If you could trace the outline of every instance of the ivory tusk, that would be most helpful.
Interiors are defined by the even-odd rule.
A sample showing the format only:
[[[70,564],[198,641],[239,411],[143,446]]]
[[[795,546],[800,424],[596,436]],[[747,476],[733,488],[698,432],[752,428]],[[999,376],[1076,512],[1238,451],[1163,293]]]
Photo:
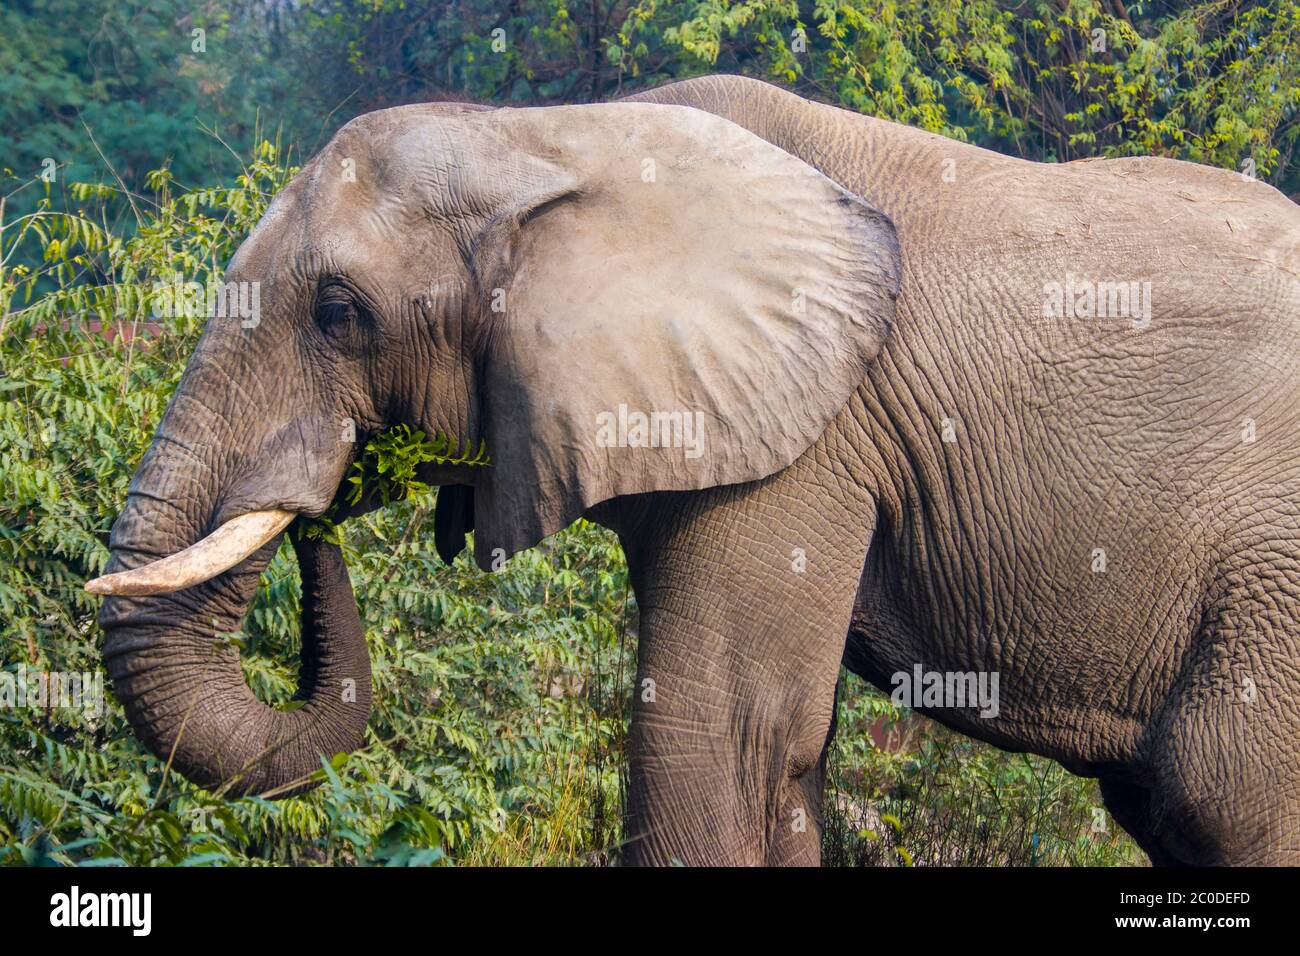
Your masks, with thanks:
[[[98,595],[145,596],[174,592],[205,582],[239,563],[282,531],[296,516],[295,512],[280,510],[264,510],[245,514],[232,519],[198,542],[178,552],[136,569],[105,575],[87,582],[84,587],[87,592]]]

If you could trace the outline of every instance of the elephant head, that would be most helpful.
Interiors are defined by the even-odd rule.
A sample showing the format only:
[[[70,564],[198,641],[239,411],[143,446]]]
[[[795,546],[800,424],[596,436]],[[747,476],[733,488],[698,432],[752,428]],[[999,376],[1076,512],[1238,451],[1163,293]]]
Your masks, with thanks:
[[[812,444],[862,381],[891,324],[900,268],[893,227],[885,217],[807,165],[725,120],[686,107],[624,103],[575,107],[488,110],[459,106],[410,106],[369,114],[349,123],[276,199],[229,265],[226,282],[259,284],[259,319],[212,317],[134,480],[112,534],[110,573],[87,586],[103,595],[104,655],[117,695],[146,746],[194,782],[229,793],[296,793],[325,756],[359,745],[368,713],[369,681],[363,634],[341,557],[331,544],[296,542],[304,574],[303,707],[282,712],[258,702],[242,679],[237,653],[216,638],[236,629],[289,520],[326,512],[367,435],[399,423],[488,447],[490,467],[435,469],[433,483],[462,487],[441,497],[436,523],[439,551],[453,557],[472,526],[479,567],[533,545],[599,503],[644,492],[695,489],[759,479],[784,468]],[[623,434],[626,415],[645,415],[662,433],[685,414],[696,428],[694,451]]]

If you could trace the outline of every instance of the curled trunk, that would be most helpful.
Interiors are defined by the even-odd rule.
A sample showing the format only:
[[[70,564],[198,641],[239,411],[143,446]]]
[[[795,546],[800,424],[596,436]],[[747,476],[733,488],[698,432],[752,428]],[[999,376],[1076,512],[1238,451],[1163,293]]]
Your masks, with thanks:
[[[280,711],[259,701],[244,680],[236,648],[221,636],[237,629],[256,590],[258,577],[278,547],[279,535],[241,565],[205,584],[171,594],[139,598],[107,598],[100,617],[106,633],[104,659],[115,690],[137,735],[151,751],[192,782],[229,796],[252,794],[282,798],[311,788],[310,778],[325,758],[361,747],[371,704],[370,668],[363,629],[341,550],[331,543],[293,538],[302,578],[302,651],[296,707]],[[114,537],[128,538],[133,527],[151,526],[149,499],[135,499]],[[111,571],[141,565],[149,557],[115,542]]]

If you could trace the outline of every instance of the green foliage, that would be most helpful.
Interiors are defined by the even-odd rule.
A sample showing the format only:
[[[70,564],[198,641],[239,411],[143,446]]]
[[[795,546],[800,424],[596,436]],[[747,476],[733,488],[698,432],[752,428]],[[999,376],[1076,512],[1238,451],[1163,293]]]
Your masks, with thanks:
[[[429,486],[416,479],[416,469],[426,463],[480,467],[490,465],[490,457],[486,453],[486,440],[481,440],[479,448],[472,452],[468,439],[462,450],[459,439],[440,434],[429,440],[422,431],[399,425],[371,439],[357,462],[353,465],[347,481],[353,488],[348,500],[353,504],[359,503],[365,493],[373,491],[383,505],[410,497],[421,497],[430,491]]]
[[[199,283],[217,280],[241,237],[252,228],[270,198],[289,178],[273,147],[264,143],[255,161],[240,174],[234,188],[174,193],[168,176],[154,177],[156,189],[130,237],[116,235],[103,217],[116,194],[100,187],[74,185],[70,191],[83,206],[57,210],[46,196],[33,212],[0,224],[0,462],[0,613],[7,642],[24,641],[30,653],[44,635],[66,631],[85,643],[84,629],[97,604],[79,588],[87,573],[100,571],[107,559],[106,533],[124,498],[127,481],[142,456],[206,319],[188,311],[156,309],[159,297],[179,273]],[[8,264],[17,259],[41,263],[37,268]]]
[[[639,4],[621,0],[601,0],[573,5],[563,0],[524,0],[504,6],[492,0],[465,0],[455,4],[419,5],[397,0],[315,0],[304,9],[304,25],[320,45],[324,75],[318,79],[336,99],[347,94],[361,107],[448,97],[539,102],[591,102],[614,95],[630,86],[672,78],[681,59],[662,35],[666,25],[687,15],[693,4]]]
[[[325,786],[305,796],[279,802],[217,799],[164,772],[161,762],[139,749],[115,704],[104,716],[98,733],[63,711],[3,713],[0,736],[7,767],[0,774],[0,862],[85,862],[135,865],[241,863],[424,865],[459,861],[489,863],[602,861],[617,832],[624,694],[631,653],[622,629],[626,583],[616,542],[595,528],[574,527],[489,578],[464,565],[446,569],[418,537],[421,509],[405,503],[349,526],[345,551],[367,629],[377,699],[365,746],[340,768],[328,767]],[[255,693],[270,704],[284,704],[294,693],[298,595],[293,557],[282,552],[270,568],[242,635],[244,668]],[[42,642],[43,666],[57,666],[50,641]],[[48,733],[40,726],[48,717],[68,723]]]
[[[146,171],[168,165],[180,183],[215,182],[238,171],[237,161],[261,139],[265,116],[308,156],[344,121],[368,109],[445,98],[540,103],[597,101],[668,80],[717,71],[740,72],[778,81],[812,97],[1029,158],[1061,161],[1095,155],[1160,154],[1255,172],[1291,195],[1300,192],[1296,147],[1300,129],[1300,4],[1299,0],[1166,2],[998,0],[705,0],[525,0],[505,6],[491,0],[416,5],[399,0],[310,0],[298,6],[235,0],[194,9],[176,0],[28,0],[0,11],[0,164],[27,183],[50,157],[60,169],[57,183],[96,179],[141,189]],[[195,48],[197,29],[204,30],[202,51]],[[10,201],[29,211],[23,194]]]
[[[1121,4],[1092,0],[1054,4],[1008,0],[817,0],[807,21],[800,6],[787,0],[701,0],[689,18],[666,31],[665,38],[703,65],[735,68],[779,81],[826,101],[1032,159],[1063,161],[1090,156],[1163,155],[1253,172],[1294,194],[1300,187],[1294,155],[1300,131],[1300,4],[1292,0]]]
[[[360,503],[364,495],[384,506],[400,501],[427,496],[433,489],[416,477],[418,466],[428,463],[477,467],[485,467],[491,463],[486,451],[486,441],[482,440],[478,449],[472,453],[467,439],[462,450],[460,440],[440,433],[430,440],[422,431],[399,425],[378,434],[369,440],[357,461],[353,463],[345,480],[353,488],[345,498],[352,506]],[[309,538],[324,538],[338,544],[342,543],[337,522],[337,506],[321,517],[305,523],[304,532]]]
[[[250,154],[263,137],[263,116],[274,116],[272,139],[278,127],[310,154],[322,144],[323,118],[338,102],[323,107],[310,97],[312,75],[295,61],[308,53],[298,45],[304,38],[288,20],[289,7],[252,0],[233,0],[197,5],[177,0],[21,0],[0,7],[0,188],[9,219],[33,211],[42,197],[52,195],[58,209],[72,209],[85,198],[73,194],[73,183],[110,184],[122,192],[102,210],[113,234],[125,238],[139,219],[128,193],[149,190],[148,173],[165,168],[177,182],[189,185],[230,181],[242,171],[241,157]]]
[[[1055,762],[1025,754],[1010,754],[960,735],[897,706],[850,674],[842,682],[837,734],[828,759],[824,852],[827,865],[1097,866],[1142,865],[1147,859],[1105,811],[1096,781],[1074,777]]]

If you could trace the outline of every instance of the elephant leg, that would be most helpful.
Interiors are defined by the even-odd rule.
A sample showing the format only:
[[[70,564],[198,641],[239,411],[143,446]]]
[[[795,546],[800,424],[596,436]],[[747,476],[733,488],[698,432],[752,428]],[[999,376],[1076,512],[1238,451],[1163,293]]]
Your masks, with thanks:
[[[626,861],[639,864],[817,864],[820,859],[821,803],[825,748],[833,714],[835,689],[850,613],[874,523],[875,503],[864,489],[836,479],[827,464],[800,463],[764,481],[686,494],[646,496],[639,519],[620,529],[641,614],[638,671],[632,722]]]
[[[1121,774],[1102,774],[1098,780],[1104,804],[1114,820],[1130,835],[1155,866],[1165,866],[1176,865],[1178,861],[1168,855],[1153,834],[1151,814],[1151,792],[1145,787],[1131,781]]]
[[[1296,747],[1296,702],[1300,697],[1300,676],[1294,668],[1296,634],[1300,632],[1300,562],[1280,564],[1276,555],[1289,553],[1287,541],[1272,539],[1266,561],[1250,554],[1235,562],[1216,589],[1221,596],[1202,622],[1178,689],[1153,729],[1151,763],[1154,777],[1149,826],[1168,859],[1187,865],[1294,865],[1300,863],[1300,752]]]
[[[1121,820],[1156,865],[1296,865],[1300,863],[1300,782],[1293,756],[1283,755],[1260,738],[1225,737],[1207,727],[1206,719],[1222,708],[1211,706],[1208,713],[1188,718],[1169,728],[1171,739],[1163,749],[1146,819],[1145,838]]]

